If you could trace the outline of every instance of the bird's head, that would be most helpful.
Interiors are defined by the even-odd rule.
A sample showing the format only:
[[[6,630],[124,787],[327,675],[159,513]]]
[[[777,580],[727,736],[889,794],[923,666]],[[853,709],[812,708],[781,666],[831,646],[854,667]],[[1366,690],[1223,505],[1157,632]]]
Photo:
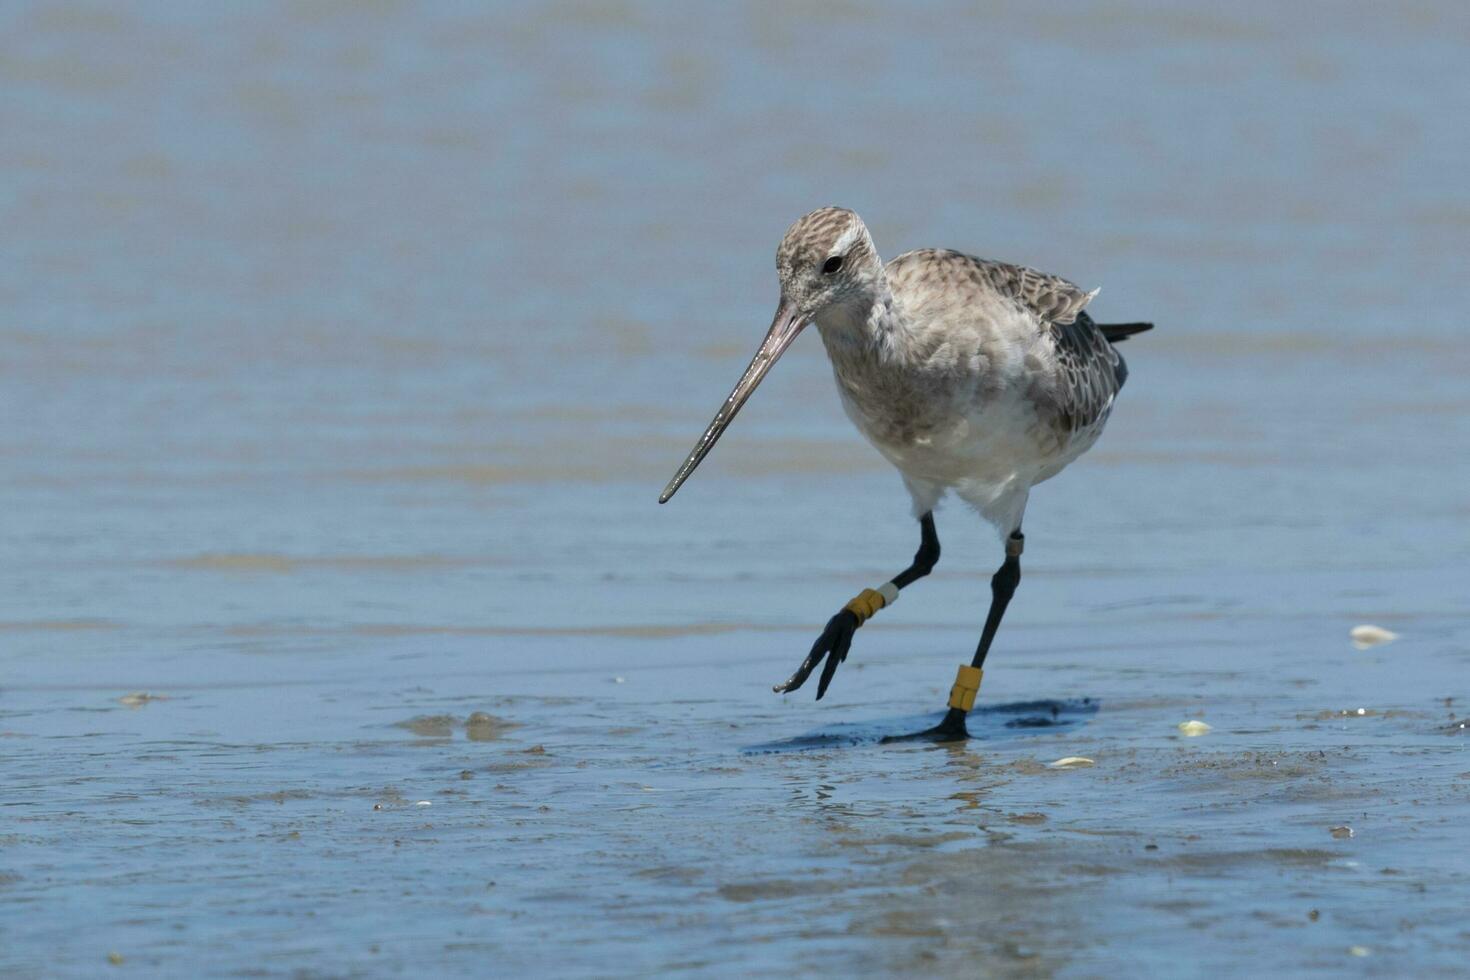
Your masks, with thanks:
[[[706,455],[769,370],[806,325],[836,308],[863,303],[883,276],[882,266],[868,231],[855,212],[829,206],[804,215],[789,228],[777,250],[776,262],[781,288],[780,302],[772,323],[751,363],[704,433],[660,496],[660,504],[668,501]]]
[[[869,302],[874,287],[882,276],[882,265],[867,229],[857,213],[842,208],[828,207],[805,214],[789,228],[777,250],[776,264],[781,287],[781,305],[797,311],[805,323],[820,318],[822,313],[834,307]]]

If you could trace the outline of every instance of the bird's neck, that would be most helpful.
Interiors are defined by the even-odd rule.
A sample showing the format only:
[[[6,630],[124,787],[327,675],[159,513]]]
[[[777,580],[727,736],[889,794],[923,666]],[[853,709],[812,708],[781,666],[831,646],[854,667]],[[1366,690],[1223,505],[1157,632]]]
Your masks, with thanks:
[[[901,359],[908,344],[909,332],[906,320],[885,277],[880,275],[868,289],[856,294],[849,301],[831,305],[815,321],[830,356],[836,358],[866,357],[886,361]]]

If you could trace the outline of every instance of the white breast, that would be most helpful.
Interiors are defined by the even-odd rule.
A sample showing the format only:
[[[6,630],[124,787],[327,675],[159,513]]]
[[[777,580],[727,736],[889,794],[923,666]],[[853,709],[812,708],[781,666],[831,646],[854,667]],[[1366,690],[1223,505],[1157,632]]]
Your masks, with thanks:
[[[1046,374],[1053,353],[1031,322],[1010,323],[1010,315],[977,321],[990,329],[945,327],[942,334],[909,338],[908,351],[922,350],[922,356],[906,360],[880,357],[848,331],[822,329],[844,410],[869,442],[901,472],[914,499],[915,514],[925,513],[949,490],[973,506],[1005,535],[1018,524],[1030,487],[1055,474],[1090,445],[1091,440],[1061,439],[1053,420],[1042,418],[1032,394],[1036,377]]]

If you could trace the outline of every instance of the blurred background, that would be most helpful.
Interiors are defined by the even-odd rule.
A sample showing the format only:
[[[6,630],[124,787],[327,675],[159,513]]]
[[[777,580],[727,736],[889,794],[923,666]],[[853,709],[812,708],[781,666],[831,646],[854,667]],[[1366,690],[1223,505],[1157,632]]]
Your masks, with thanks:
[[[902,568],[918,541],[900,482],[843,418],[817,339],[797,343],[679,498],[661,509],[653,501],[753,352],[776,303],[773,250],[791,220],[827,203],[858,210],[885,257],[932,245],[1035,266],[1094,288],[1097,319],[1158,324],[1124,348],[1133,374],[1098,448],[1031,498],[1026,577],[992,661],[996,697],[1156,698],[1168,724],[1214,683],[1251,719],[1241,751],[1319,751],[1280,727],[1375,696],[1419,721],[1372,738],[1386,755],[1358,760],[1385,787],[1402,753],[1446,744],[1443,698],[1466,693],[1465,561],[1470,555],[1470,356],[1466,352],[1470,17],[1462,5],[1036,3],[414,3],[106,4],[7,0],[0,9],[0,732],[12,833],[0,828],[0,899],[32,910],[0,926],[13,970],[85,969],[113,947],[162,969],[239,963],[284,942],[269,970],[430,961],[470,968],[444,931],[467,906],[502,931],[485,940],[502,958],[543,933],[515,919],[529,900],[574,916],[605,915],[641,880],[648,915],[626,931],[628,969],[845,963],[861,913],[828,925],[849,945],[784,945],[778,920],[686,905],[729,885],[610,859],[576,894],[543,895],[502,867],[498,900],[453,877],[491,853],[416,866],[457,911],[400,899],[346,858],[409,835],[334,824],[322,813],[434,792],[407,784],[490,765],[459,724],[431,729],[435,766],[397,722],[484,707],[535,746],[634,770],[724,738],[735,714],[744,744],[940,705],[955,661],[969,656],[998,552],[991,531],[957,505],[940,512],[941,570],[863,635],[823,706],[769,696],[841,601]],[[571,763],[498,778],[529,812],[565,791],[565,834],[518,868],[574,879],[569,849],[606,831],[608,788]],[[900,821],[897,799],[937,797],[933,756],[918,752],[786,775]],[[758,773],[720,805],[729,838],[757,840],[790,816],[790,869],[804,867],[806,812]],[[925,920],[872,933],[888,969],[970,969],[978,960],[906,960],[948,929]],[[1353,662],[1345,631],[1367,620],[1420,638],[1415,658]],[[1330,966],[1389,914],[1366,909],[1310,959],[1256,965]],[[814,766],[810,752],[758,763],[712,755],[680,792],[715,792],[722,766]],[[1432,914],[1438,945],[1402,947],[1402,968],[1433,966],[1466,936]],[[291,859],[238,840],[301,834],[306,820],[329,843]],[[1063,967],[1033,940],[983,954],[1043,974]],[[308,909],[340,913],[305,947],[282,941]],[[293,906],[271,876],[284,868],[325,884]],[[1467,868],[1421,858],[1447,892],[1463,899]],[[158,872],[147,851],[163,847],[198,864],[187,876]],[[711,816],[694,806],[656,831],[666,841]],[[250,924],[210,905],[227,879]],[[1231,935],[1189,940],[1239,966]],[[269,833],[241,815],[276,791]],[[899,793],[866,781],[894,768],[916,781]],[[68,940],[80,918],[100,922],[93,947]],[[505,829],[494,855],[531,848]],[[587,970],[610,963],[589,937]],[[1464,803],[1451,773],[1440,803]]]

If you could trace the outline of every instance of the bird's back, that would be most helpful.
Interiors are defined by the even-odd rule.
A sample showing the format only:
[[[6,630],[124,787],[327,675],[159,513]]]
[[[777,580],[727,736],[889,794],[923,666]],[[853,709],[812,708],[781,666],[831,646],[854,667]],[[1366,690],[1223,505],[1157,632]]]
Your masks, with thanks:
[[[978,258],[953,250],[923,249],[899,255],[886,268],[890,286],[919,332],[931,331],[949,341],[974,338],[983,356],[978,364],[993,371],[1019,370],[1024,382],[1041,409],[1049,411],[1058,427],[1072,434],[1100,424],[1127,376],[1125,362],[1084,308],[1098,292],[1085,290],[1064,278],[1019,265]],[[1019,366],[1007,354],[1022,353]]]
[[[993,451],[996,438],[1003,438],[1009,457],[1032,457],[1032,483],[1051,476],[1095,443],[1126,376],[1126,364],[1084,307],[1096,295],[1063,278],[1023,266],[979,258],[953,250],[921,249],[895,257],[886,267],[887,281],[904,315],[912,343],[910,369],[925,376],[930,389],[945,389],[948,396],[933,402],[963,409],[964,446],[952,445],[965,455]]]
[[[891,288],[911,305],[933,309],[936,303],[957,310],[984,311],[998,302],[1027,313],[1040,321],[1064,324],[1072,322],[1098,291],[1085,291],[1066,279],[1023,266],[975,257],[958,251],[941,249],[919,249],[898,256],[887,264],[886,271]]]

